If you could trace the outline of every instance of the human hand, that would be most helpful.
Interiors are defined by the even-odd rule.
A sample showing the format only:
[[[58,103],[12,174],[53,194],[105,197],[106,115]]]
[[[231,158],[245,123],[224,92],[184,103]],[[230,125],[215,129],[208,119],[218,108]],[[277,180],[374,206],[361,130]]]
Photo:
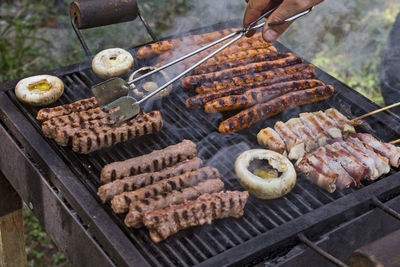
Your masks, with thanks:
[[[293,21],[284,24],[272,26],[268,26],[268,23],[282,21],[308,9],[322,2],[324,0],[246,0],[247,6],[244,17],[243,21],[243,25],[246,26],[259,17],[268,10],[272,8],[277,7],[268,17],[262,31],[262,33],[264,40],[270,42],[274,41],[290,26]],[[249,37],[253,35],[256,31],[249,31],[249,33],[245,36]]]

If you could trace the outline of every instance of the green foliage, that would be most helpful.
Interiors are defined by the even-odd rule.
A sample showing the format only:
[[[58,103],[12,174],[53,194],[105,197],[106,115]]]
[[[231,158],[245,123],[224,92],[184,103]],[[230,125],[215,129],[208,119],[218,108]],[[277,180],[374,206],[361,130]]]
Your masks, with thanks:
[[[25,204],[23,207],[24,227],[26,243],[26,247],[29,266],[40,267],[51,266],[66,267],[70,265],[66,260],[64,255],[60,252],[50,238],[43,229],[40,224],[38,220],[31,212]]]

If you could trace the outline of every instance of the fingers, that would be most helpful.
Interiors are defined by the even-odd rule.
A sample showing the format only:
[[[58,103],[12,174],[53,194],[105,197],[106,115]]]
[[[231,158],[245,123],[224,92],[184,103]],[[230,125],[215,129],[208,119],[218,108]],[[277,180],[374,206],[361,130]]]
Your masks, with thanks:
[[[272,26],[268,26],[268,23],[275,22],[279,22],[291,17],[316,5],[322,2],[324,0],[284,0],[278,7],[268,18],[263,28],[263,37],[265,41],[272,42],[276,40],[291,24],[292,22],[287,23],[279,25]]]
[[[243,20],[243,25],[246,26],[258,18],[269,8],[271,4],[271,0],[245,0],[248,2]],[[248,37],[252,36],[255,32],[256,31],[250,31],[245,35]]]

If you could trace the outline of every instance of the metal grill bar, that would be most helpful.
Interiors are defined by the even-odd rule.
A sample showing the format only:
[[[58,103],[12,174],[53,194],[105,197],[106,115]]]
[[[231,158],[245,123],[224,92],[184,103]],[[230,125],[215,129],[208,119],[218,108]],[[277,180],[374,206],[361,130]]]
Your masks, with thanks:
[[[345,267],[349,266],[347,265],[338,259],[322,249],[315,244],[306,237],[303,233],[299,233],[298,236],[299,239],[305,244],[319,254],[331,262],[337,265],[338,266]]]
[[[373,196],[372,199],[372,203],[377,207],[381,209],[395,218],[399,220],[400,220],[400,213],[399,213],[391,208],[389,207],[378,199],[376,196]]]

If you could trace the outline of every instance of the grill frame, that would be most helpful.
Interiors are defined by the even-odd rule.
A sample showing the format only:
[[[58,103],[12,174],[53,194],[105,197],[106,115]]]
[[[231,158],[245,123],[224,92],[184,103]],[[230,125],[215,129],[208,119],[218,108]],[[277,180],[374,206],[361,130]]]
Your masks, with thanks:
[[[148,257],[144,257],[138,247],[134,246],[124,230],[119,228],[113,215],[111,215],[109,206],[104,207],[93,195],[93,190],[97,189],[76,174],[76,170],[67,165],[74,163],[74,156],[66,161],[64,153],[65,149],[56,149],[54,142],[49,142],[41,133],[40,129],[32,123],[32,116],[26,113],[25,107],[18,104],[12,94],[5,92],[15,87],[16,81],[10,81],[0,85],[0,118],[6,129],[25,150],[41,171],[42,175],[57,188],[62,195],[75,211],[105,252],[119,265],[148,265]],[[380,198],[390,198],[398,192],[400,187],[399,172],[358,190],[352,190],[346,194],[339,194],[339,198],[331,202],[265,232],[255,237],[204,261],[200,262],[200,265],[219,265],[242,264],[253,262],[265,257],[266,251],[273,251],[283,247],[292,247],[298,243],[296,235],[300,232],[316,235],[323,232],[327,225],[334,225],[358,216],[371,209],[369,202],[372,196],[376,196]],[[376,109],[378,106],[331,76],[317,68],[318,78],[328,83],[332,83],[341,97],[346,99],[352,105],[358,107],[354,115],[359,115]],[[390,125],[393,133],[400,134],[400,120],[388,112],[384,112],[374,117],[373,124]],[[69,75],[91,67],[88,61],[56,70],[50,74],[61,76]],[[165,253],[171,252],[176,254],[176,249],[167,242]],[[206,130],[201,129],[191,134],[196,137],[202,136]],[[290,111],[274,118],[274,121],[289,114],[294,114]],[[208,30],[210,28],[203,28],[186,34],[191,34]],[[279,44],[275,44],[280,51],[289,51]],[[319,104],[310,104],[312,110]],[[244,134],[251,134],[251,131],[244,130]],[[222,28],[224,24],[220,24],[215,28]],[[205,225],[206,231],[213,229]],[[217,127],[215,120],[213,128]],[[361,102],[364,107],[359,107]],[[190,233],[189,229],[184,233]]]

